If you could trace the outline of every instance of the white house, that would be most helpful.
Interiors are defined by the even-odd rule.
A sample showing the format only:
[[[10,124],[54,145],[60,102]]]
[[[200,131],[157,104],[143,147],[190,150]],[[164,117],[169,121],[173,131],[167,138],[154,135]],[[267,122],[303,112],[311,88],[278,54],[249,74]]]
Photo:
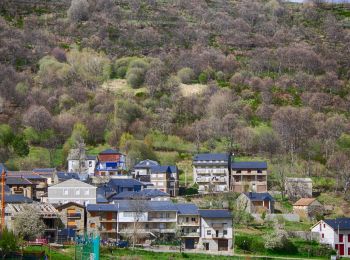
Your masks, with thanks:
[[[221,192],[225,191],[229,191],[229,183],[231,163],[231,155],[226,153],[218,154],[204,153],[206,154],[198,154],[194,156],[193,161],[193,174],[194,182],[198,184],[198,189],[199,193]]]
[[[85,148],[79,148],[75,149],[71,149],[69,154],[67,158],[68,164],[68,172],[72,173],[72,172],[76,173],[85,174],[89,174],[90,176],[94,175],[95,170],[96,166],[96,158],[98,157],[91,155],[86,155]]]
[[[311,228],[311,232],[319,234],[321,244],[326,244],[332,247],[333,249],[337,250],[339,255],[346,257],[350,256],[350,218],[338,218],[336,219],[326,219],[320,221]]]
[[[64,204],[70,202],[74,202],[83,205],[92,204],[96,204],[96,191],[97,187],[91,185],[75,179],[70,179],[49,187],[48,190],[48,203]]]
[[[213,251],[229,251],[232,247],[232,239],[233,235],[232,226],[232,216],[229,210],[217,209],[219,210],[210,209],[212,210],[199,210],[199,214],[201,219],[200,223],[200,230],[201,234],[200,239],[200,243],[204,250]]]

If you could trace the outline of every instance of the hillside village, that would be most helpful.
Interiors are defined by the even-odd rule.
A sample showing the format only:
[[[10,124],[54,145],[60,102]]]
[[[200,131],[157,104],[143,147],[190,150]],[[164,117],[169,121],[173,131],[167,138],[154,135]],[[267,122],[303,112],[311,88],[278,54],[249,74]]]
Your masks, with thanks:
[[[286,223],[294,223],[295,229],[281,239],[296,237],[325,246],[321,254],[313,253],[315,255],[329,254],[334,250],[340,256],[349,256],[350,252],[350,218],[326,218],[332,213],[313,196],[312,180],[308,178],[286,178],[284,192],[269,191],[268,186],[269,171],[267,161],[235,161],[234,154],[220,153],[206,153],[193,155],[193,170],[193,195],[180,194],[179,179],[179,172],[176,165],[161,165],[156,161],[147,159],[136,163],[131,170],[126,167],[127,156],[115,149],[107,149],[94,156],[86,154],[85,148],[81,146],[70,150],[67,160],[68,170],[59,172],[54,168],[37,168],[30,171],[9,171],[3,163],[0,170],[5,177],[4,189],[5,199],[5,225],[10,230],[14,230],[17,214],[28,210],[28,206],[38,212],[45,225],[44,233],[32,241],[46,241],[50,243],[63,243],[74,242],[76,235],[93,234],[100,236],[102,245],[117,245],[122,241],[149,249],[160,243],[171,244],[172,241],[178,241],[183,250],[198,252],[220,252],[233,255],[234,241],[236,250],[249,250],[245,244],[240,242],[240,227],[250,227],[249,222],[264,226]],[[293,207],[289,212],[283,212],[275,205],[282,194]],[[200,205],[206,197],[228,195],[227,199],[213,205]],[[247,218],[252,219],[245,223],[239,219]]]
[[[296,258],[311,259],[348,258],[350,254],[350,0],[85,0],[0,0],[0,192],[1,209],[0,256],[5,259],[103,259],[144,260],[169,259],[213,259]]]

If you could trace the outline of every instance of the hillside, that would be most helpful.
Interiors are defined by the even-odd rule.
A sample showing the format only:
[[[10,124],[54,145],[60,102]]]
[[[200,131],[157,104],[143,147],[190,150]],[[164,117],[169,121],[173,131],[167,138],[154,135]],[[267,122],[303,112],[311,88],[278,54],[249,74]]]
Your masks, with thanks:
[[[349,119],[350,99],[350,9],[346,6],[283,3],[275,0],[266,1],[182,0],[167,1],[157,0],[110,0],[32,1],[5,0],[0,3],[0,158],[11,169],[27,169],[52,166],[64,168],[67,151],[82,138],[93,154],[108,146],[117,147],[128,154],[130,167],[137,160],[148,158],[171,164],[180,163],[181,169],[190,175],[190,156],[197,151],[233,152],[239,157],[268,160],[272,174],[269,183],[270,188],[278,190],[282,175],[314,177],[316,191],[322,192],[343,192],[347,198],[350,185],[350,123]]]

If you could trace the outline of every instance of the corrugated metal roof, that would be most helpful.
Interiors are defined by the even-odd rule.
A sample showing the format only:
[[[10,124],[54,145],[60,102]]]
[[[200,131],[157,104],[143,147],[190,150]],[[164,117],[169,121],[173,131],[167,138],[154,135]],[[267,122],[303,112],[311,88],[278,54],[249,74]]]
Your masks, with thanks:
[[[193,161],[223,161],[228,162],[230,157],[230,154],[226,153],[204,153],[202,154],[196,154],[193,159]]]
[[[21,194],[7,194],[9,195],[5,195],[5,202],[8,203],[32,203],[33,201],[33,200]]]
[[[74,179],[71,179],[64,181],[55,185],[49,187],[48,189],[52,188],[61,187],[83,187],[92,188],[96,188],[95,186],[88,184],[79,180]]]
[[[232,169],[267,169],[267,162],[261,161],[252,161],[250,162],[233,162],[231,166]]]
[[[157,189],[145,189],[141,191],[125,191],[115,195],[110,198],[110,200],[130,199],[148,199],[156,197],[169,197],[170,195]]]
[[[207,210],[199,210],[199,213],[201,217],[206,218],[232,218],[232,215],[230,211],[229,210],[221,209],[211,209]]]

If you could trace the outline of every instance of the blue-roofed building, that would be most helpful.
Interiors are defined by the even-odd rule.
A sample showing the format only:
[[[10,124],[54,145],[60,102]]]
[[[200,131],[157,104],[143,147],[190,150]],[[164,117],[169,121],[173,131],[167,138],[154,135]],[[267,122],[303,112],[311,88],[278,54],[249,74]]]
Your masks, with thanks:
[[[319,233],[319,243],[328,245],[334,249],[338,251],[339,256],[344,257],[350,257],[350,218],[337,218],[335,219],[325,219],[320,221],[311,227],[311,233]]]
[[[269,213],[274,213],[274,205],[275,201],[273,197],[268,193],[267,192],[263,193],[249,192],[245,192],[247,193],[242,193],[237,199],[236,204],[237,202],[237,207],[251,214],[260,214],[264,212]]]
[[[47,179],[40,175],[32,172],[33,171],[7,171],[7,177],[11,177],[24,178],[28,180],[35,185],[33,192],[33,200],[40,201],[42,196],[46,193],[47,193],[48,184],[47,183]]]
[[[201,219],[201,223],[200,230],[201,234],[200,239],[200,245],[204,245],[202,249],[210,251],[228,251],[232,249],[232,239],[233,235],[232,224],[232,215],[230,211],[225,209],[211,209],[207,210],[199,210],[199,214]]]
[[[261,161],[253,161],[249,162],[245,161],[246,162],[233,162],[231,166],[231,191],[240,193],[249,191],[261,193],[267,192],[267,162]]]
[[[158,165],[156,166],[152,166],[150,169],[151,174],[150,175],[150,183],[152,183],[154,188],[160,190],[169,194],[174,197],[178,195],[179,189],[179,177],[178,170],[177,166],[163,165]]]
[[[110,179],[110,180],[105,186],[108,190],[109,188],[109,195],[112,192],[116,194],[118,194],[125,191],[141,191],[145,186],[143,183],[137,180],[129,178],[123,178],[119,179]]]
[[[99,176],[111,176],[125,174],[126,172],[126,156],[117,150],[113,149],[106,149],[98,154],[97,159],[96,171],[95,174]]]
[[[151,167],[158,166],[159,164],[158,162],[153,160],[147,159],[145,160],[138,162],[140,163],[135,164],[132,171],[135,178],[137,178],[140,176],[145,176],[150,175],[150,171]]]
[[[231,159],[231,155],[227,153],[204,153],[202,154],[196,154],[193,158],[193,172],[194,182],[198,184],[199,190],[198,188],[199,193],[203,193],[222,192],[229,191],[230,187],[230,182]]]
[[[47,183],[48,185],[52,185],[54,183],[54,179],[56,175],[57,171],[55,168],[36,168],[32,170],[32,172],[41,176],[47,179]]]
[[[181,231],[181,236],[185,249],[194,249],[198,248],[199,244],[200,234],[200,218],[198,208],[195,204],[189,203],[177,203],[176,206],[178,209],[178,225]]]

